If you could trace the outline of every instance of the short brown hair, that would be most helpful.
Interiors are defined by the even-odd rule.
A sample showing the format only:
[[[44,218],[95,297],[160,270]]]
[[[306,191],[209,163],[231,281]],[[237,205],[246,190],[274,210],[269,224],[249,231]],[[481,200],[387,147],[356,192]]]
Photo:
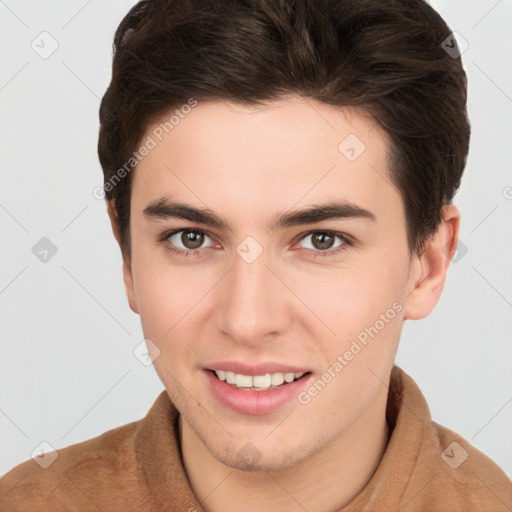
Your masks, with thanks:
[[[411,254],[421,252],[428,237],[435,233],[440,222],[442,206],[450,203],[460,184],[469,147],[470,127],[466,112],[467,84],[460,56],[442,48],[448,39],[454,47],[450,29],[438,13],[421,0],[144,0],[137,3],[124,18],[115,33],[111,82],[101,102],[98,152],[104,175],[105,198],[114,201],[121,235],[123,254],[130,256],[129,222],[132,173],[123,172],[123,179],[113,182],[117,172],[128,162],[140,143],[148,124],[174,107],[186,104],[191,97],[199,101],[222,99],[256,105],[291,93],[315,99],[330,105],[363,107],[390,135],[390,178],[402,195],[406,217],[408,243]]]

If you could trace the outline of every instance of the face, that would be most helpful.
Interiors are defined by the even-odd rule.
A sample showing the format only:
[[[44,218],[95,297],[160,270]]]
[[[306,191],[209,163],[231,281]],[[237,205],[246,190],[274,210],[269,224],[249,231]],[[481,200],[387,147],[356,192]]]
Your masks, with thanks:
[[[364,111],[330,106],[317,101],[291,96],[254,108],[221,101],[199,103],[163,137],[160,122],[148,126],[144,140],[155,143],[134,172],[131,202],[131,260],[124,273],[131,308],[140,315],[145,337],[156,347],[154,366],[187,427],[192,429],[217,459],[232,467],[270,469],[286,468],[322,450],[370,417],[386,390],[383,381],[393,366],[409,293],[414,288],[402,198],[390,181],[387,163],[388,137]]]

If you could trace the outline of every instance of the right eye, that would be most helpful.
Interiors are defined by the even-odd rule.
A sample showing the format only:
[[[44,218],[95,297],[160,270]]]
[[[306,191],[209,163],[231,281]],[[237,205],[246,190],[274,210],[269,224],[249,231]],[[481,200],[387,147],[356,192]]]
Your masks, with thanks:
[[[187,256],[190,254],[198,255],[206,239],[211,239],[206,233],[205,231],[194,228],[187,228],[163,233],[160,239],[165,245],[166,249],[180,255]],[[213,244],[207,246],[208,247],[215,245]]]

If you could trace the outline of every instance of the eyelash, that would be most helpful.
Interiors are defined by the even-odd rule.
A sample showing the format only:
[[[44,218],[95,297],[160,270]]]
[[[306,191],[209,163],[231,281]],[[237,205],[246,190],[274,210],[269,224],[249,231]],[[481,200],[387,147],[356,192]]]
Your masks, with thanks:
[[[318,230],[314,231],[310,231],[301,236],[299,242],[311,235],[316,234],[326,234],[340,239],[343,243],[333,249],[323,250],[325,251],[308,249],[305,250],[313,252],[313,257],[322,257],[335,255],[346,249],[346,247],[355,245],[355,241],[347,235],[339,232],[324,230]],[[214,238],[206,231],[195,228],[183,228],[170,231],[167,231],[161,234],[158,241],[164,244],[165,249],[172,253],[185,257],[192,256],[199,256],[202,249],[197,249],[183,250],[176,247],[170,243],[168,239],[172,236],[180,232],[193,231],[206,235],[211,238]]]

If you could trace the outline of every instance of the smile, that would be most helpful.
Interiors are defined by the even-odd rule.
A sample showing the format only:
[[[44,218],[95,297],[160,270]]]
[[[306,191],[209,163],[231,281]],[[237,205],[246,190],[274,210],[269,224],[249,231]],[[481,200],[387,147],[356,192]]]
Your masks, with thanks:
[[[262,365],[256,371],[254,367],[245,369],[246,373],[240,373],[225,369],[215,369],[215,365],[209,369],[202,371],[208,383],[208,388],[216,402],[236,413],[252,415],[262,415],[269,414],[286,406],[291,407],[299,403],[297,397],[307,386],[314,377],[310,371],[300,372],[274,372],[264,373],[264,367],[270,365]],[[244,371],[243,365],[238,364],[240,370]],[[226,364],[221,364],[226,368],[231,367]],[[248,376],[247,373],[254,373]]]

